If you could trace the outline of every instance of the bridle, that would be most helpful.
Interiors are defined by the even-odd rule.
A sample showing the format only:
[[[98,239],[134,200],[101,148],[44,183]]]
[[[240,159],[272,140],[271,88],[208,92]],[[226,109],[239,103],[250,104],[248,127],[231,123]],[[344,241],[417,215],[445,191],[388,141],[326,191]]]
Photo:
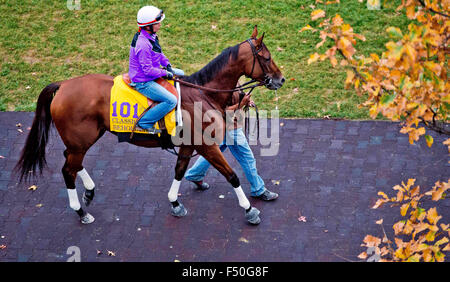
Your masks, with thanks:
[[[264,45],[262,43],[258,50],[251,40],[255,38],[250,38],[240,44],[247,42],[250,46],[252,51],[253,56],[253,60],[252,69],[250,75],[245,76],[252,79],[251,80],[243,84],[238,87],[231,89],[224,90],[222,89],[216,89],[198,85],[193,83],[188,82],[178,78],[173,77],[173,80],[189,87],[210,92],[222,93],[225,92],[233,92],[237,91],[241,92],[247,89],[251,89],[247,94],[247,95],[251,93],[254,88],[261,86],[266,86],[272,83],[272,79],[267,75],[268,71],[264,64],[260,62],[262,57],[257,54],[263,49]],[[260,67],[264,74],[264,81],[258,81],[257,79],[253,79],[252,77],[255,67],[256,61],[258,61]],[[269,56],[269,60],[271,59]]]
[[[250,73],[247,77],[251,78],[253,74],[256,62],[257,60],[264,75],[264,80],[263,85],[268,85],[272,83],[272,78],[269,77],[267,73],[268,73],[267,67],[262,63],[261,62],[261,56],[257,54],[262,51],[262,50],[264,46],[263,42],[259,48],[260,49],[256,49],[256,47],[251,40],[255,38],[249,38],[244,42],[248,42],[251,48],[253,55],[253,60],[252,69]],[[271,60],[270,56],[267,60]],[[252,79],[252,80],[257,81],[256,79]]]

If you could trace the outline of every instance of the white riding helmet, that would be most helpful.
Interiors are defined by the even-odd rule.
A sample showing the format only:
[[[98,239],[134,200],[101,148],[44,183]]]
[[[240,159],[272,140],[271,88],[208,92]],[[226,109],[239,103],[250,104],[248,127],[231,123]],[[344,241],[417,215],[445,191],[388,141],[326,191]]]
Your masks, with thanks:
[[[144,6],[138,11],[137,16],[137,23],[139,27],[142,27],[162,22],[163,19],[164,21],[165,16],[163,12],[163,10],[156,8],[158,7],[150,6]]]

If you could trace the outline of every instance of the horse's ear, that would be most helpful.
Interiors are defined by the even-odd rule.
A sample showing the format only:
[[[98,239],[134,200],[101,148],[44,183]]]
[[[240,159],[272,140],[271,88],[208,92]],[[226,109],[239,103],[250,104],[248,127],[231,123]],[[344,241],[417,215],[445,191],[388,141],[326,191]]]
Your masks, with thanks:
[[[255,25],[253,31],[252,36],[251,34],[251,38],[256,39],[258,34],[257,25]]]
[[[262,44],[265,33],[265,31],[262,36],[258,39],[256,40],[256,44],[257,46],[261,46],[261,44]]]

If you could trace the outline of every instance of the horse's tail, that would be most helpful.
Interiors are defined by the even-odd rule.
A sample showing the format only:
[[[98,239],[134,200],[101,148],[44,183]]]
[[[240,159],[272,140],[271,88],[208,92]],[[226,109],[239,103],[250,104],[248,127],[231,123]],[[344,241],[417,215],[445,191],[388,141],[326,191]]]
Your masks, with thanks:
[[[60,83],[56,82],[48,85],[43,89],[39,96],[37,103],[35,115],[32,126],[20,158],[14,170],[19,173],[21,183],[24,179],[28,181],[31,175],[35,178],[37,166],[38,167],[41,175],[43,170],[43,169],[46,164],[45,150],[48,139],[49,130],[52,123],[52,119],[50,111],[50,106],[55,93],[60,88]]]

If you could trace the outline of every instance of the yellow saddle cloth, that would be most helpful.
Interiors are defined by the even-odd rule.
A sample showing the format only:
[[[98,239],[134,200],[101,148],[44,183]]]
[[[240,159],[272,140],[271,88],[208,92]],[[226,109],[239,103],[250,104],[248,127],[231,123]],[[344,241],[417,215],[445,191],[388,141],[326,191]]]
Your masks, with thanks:
[[[134,125],[143,111],[149,107],[154,102],[132,88],[124,82],[122,74],[114,78],[114,84],[111,90],[110,109],[110,125],[111,131],[118,132],[132,132]],[[176,125],[175,108],[164,117],[165,124],[168,134],[175,136],[176,130]],[[136,130],[133,132],[140,133],[149,134],[148,132],[140,130]],[[159,129],[159,124],[156,123],[155,128]],[[173,85],[173,81],[169,81],[172,85]]]

